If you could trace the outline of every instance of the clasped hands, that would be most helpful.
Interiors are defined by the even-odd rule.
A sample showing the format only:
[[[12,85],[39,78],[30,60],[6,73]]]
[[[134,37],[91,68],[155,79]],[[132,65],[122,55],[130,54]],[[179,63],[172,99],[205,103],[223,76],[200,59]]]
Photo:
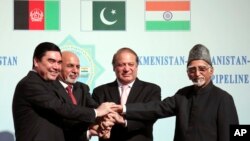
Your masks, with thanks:
[[[105,139],[109,139],[111,134],[111,130],[114,125],[116,124],[120,124],[125,126],[125,121],[124,116],[120,113],[122,113],[122,105],[116,105],[115,103],[109,102],[105,102],[107,103],[103,103],[96,109],[98,114],[97,115],[98,118],[97,118],[96,122],[89,127],[89,131],[91,135],[98,136],[101,138]],[[99,113],[102,112],[101,114]]]

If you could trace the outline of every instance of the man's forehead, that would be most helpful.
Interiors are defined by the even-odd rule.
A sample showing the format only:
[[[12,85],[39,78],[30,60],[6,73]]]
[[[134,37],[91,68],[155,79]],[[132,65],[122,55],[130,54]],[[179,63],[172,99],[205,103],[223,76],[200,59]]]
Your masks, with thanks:
[[[200,65],[201,66],[205,66],[209,65],[206,61],[202,60],[192,60],[189,65],[190,66]]]
[[[53,59],[57,60],[61,60],[61,56],[60,52],[56,51],[47,51],[44,56],[44,57]]]
[[[57,55],[61,56],[61,53],[57,51],[46,51],[45,54],[46,56]]]

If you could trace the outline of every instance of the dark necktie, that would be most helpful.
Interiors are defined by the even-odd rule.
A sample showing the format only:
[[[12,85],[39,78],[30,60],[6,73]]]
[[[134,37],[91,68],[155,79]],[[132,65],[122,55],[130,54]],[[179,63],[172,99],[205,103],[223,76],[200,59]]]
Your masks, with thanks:
[[[67,92],[69,95],[71,99],[73,104],[76,105],[77,105],[77,102],[73,94],[72,89],[72,85],[68,85],[66,88]]]

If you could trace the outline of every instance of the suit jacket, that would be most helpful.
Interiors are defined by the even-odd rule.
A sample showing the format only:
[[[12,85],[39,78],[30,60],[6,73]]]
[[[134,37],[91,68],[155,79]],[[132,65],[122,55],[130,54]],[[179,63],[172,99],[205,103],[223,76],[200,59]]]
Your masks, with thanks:
[[[88,131],[89,123],[84,122],[80,122],[71,120],[64,119],[63,122],[63,128],[65,139],[67,141],[85,141],[89,140],[85,137],[87,137],[86,133],[87,129]],[[88,85],[85,84],[80,82],[76,82],[73,86],[73,93],[76,99],[77,103],[77,105],[82,107],[97,108],[98,104],[93,100],[89,92],[89,88]],[[61,81],[55,81],[54,84],[55,89],[57,89],[58,90],[61,101],[65,103],[71,103],[72,105],[72,101],[71,99],[66,91],[66,90],[60,82]]]
[[[69,119],[76,120],[82,122],[91,123],[95,121],[95,111],[91,108],[87,108],[64,103],[59,100],[59,91],[52,88],[52,81],[46,81],[41,78],[36,72],[30,71],[17,85],[15,91],[13,99],[12,108],[16,139],[18,141],[64,141],[64,137],[62,128],[63,124],[63,117]]]
[[[166,98],[162,102],[158,102],[145,104],[127,104],[126,115],[128,119],[147,120],[172,116],[176,116],[176,125],[174,141],[229,141],[229,128],[231,124],[239,124],[238,117],[235,105],[232,96],[225,91],[215,86],[210,82],[205,88],[198,90],[200,91],[195,90],[194,86],[189,86],[178,90],[174,96]]]
[[[123,127],[122,125],[116,125],[112,127],[110,141],[152,141],[153,139],[153,125],[156,120],[155,119],[153,120],[145,121],[131,120],[127,120],[127,127]],[[142,81],[137,78],[134,83],[130,91],[127,101],[127,103],[131,103],[142,102],[144,103],[152,101],[160,101],[161,99],[161,90],[159,86],[155,84]],[[116,104],[120,104],[120,97],[117,80],[113,82],[106,84],[105,84],[94,89],[93,92],[92,96],[99,104],[105,102],[115,102]]]

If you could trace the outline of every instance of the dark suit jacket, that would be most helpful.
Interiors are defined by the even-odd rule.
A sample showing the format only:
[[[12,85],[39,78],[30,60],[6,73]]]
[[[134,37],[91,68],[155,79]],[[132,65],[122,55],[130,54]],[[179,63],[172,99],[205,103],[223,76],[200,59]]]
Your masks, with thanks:
[[[124,127],[120,125],[116,125],[112,128],[110,141],[152,141],[153,139],[153,125],[156,120],[142,121],[132,120],[128,120],[127,123],[127,127]],[[161,99],[161,90],[159,86],[155,84],[142,81],[137,78],[134,83],[130,91],[127,101],[127,103],[132,103],[141,102],[145,103],[151,101],[160,101]],[[118,104],[120,104],[120,96],[118,88],[118,84],[116,80],[114,82],[103,85],[98,87],[93,90],[93,92],[92,96],[99,104],[105,102],[114,102]]]
[[[146,120],[167,117],[172,116],[176,116],[176,125],[174,141],[229,141],[229,131],[230,124],[239,124],[238,117],[235,105],[232,96],[225,91],[215,86],[210,82],[206,87],[198,91],[194,90],[194,86],[185,87],[177,91],[177,92],[174,96],[166,98],[161,102],[155,102],[144,104],[143,103],[131,104],[126,105],[127,107],[126,115],[128,119]]]
[[[86,132],[89,126],[89,124],[85,122],[79,122],[71,120],[64,119],[63,122],[63,128],[65,139],[67,141],[86,141],[87,139]],[[77,105],[79,106],[92,108],[96,108],[98,105],[92,98],[89,92],[89,88],[88,85],[85,84],[80,82],[76,82],[73,86],[73,93],[77,101]],[[57,89],[58,90],[61,101],[65,103],[71,103],[72,105],[72,101],[67,93],[65,88],[63,87],[59,81],[55,81],[54,85],[55,89]]]
[[[25,77],[17,84],[14,95],[12,108],[16,139],[18,141],[64,141],[64,137],[62,127],[63,126],[62,117],[83,122],[91,123],[95,121],[95,111],[91,108],[80,107],[69,104],[65,104],[59,100],[59,91],[55,90],[52,86],[51,81],[46,81],[41,78],[36,72],[30,71],[26,77]]]

